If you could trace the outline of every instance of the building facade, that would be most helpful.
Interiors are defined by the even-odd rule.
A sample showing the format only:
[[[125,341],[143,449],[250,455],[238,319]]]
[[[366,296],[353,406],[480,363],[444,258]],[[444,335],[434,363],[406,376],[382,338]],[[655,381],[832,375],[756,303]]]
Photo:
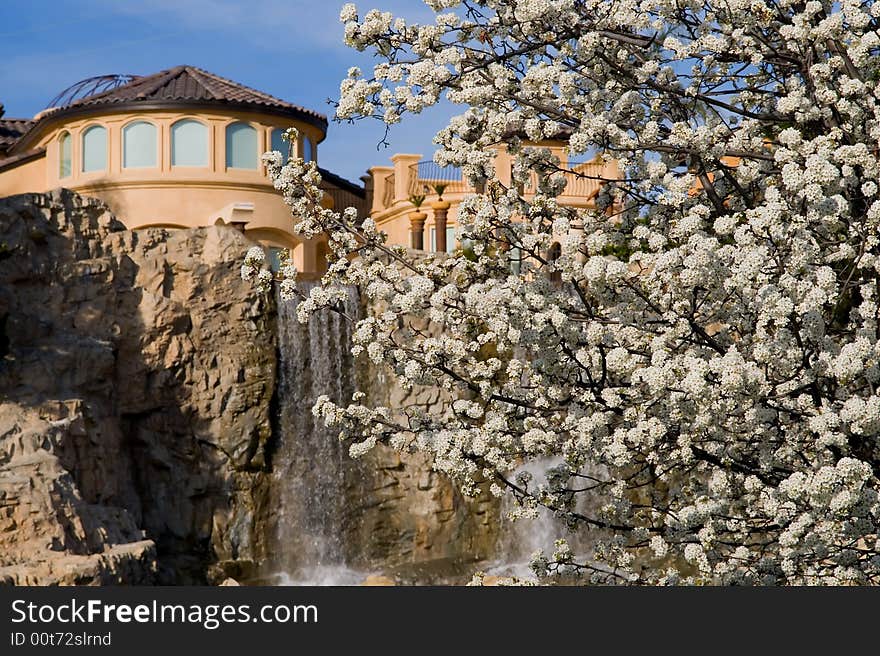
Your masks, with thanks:
[[[273,149],[318,163],[319,145],[328,134],[325,116],[192,66],[180,66],[148,76],[105,76],[84,81],[62,93],[48,108],[31,119],[4,118],[0,104],[0,196],[64,187],[103,200],[130,229],[151,227],[186,228],[220,224],[230,224],[270,250],[270,261],[276,261],[280,250],[287,250],[300,273],[316,277],[326,270],[327,242],[321,238],[307,241],[292,233],[296,220],[274,187],[261,160],[262,153]],[[391,165],[370,167],[363,187],[319,167],[327,207],[357,207],[360,216],[371,215],[379,228],[389,234],[389,242],[431,252],[451,251],[458,247],[458,206],[467,195],[476,193],[455,167],[441,167],[419,155],[399,154],[391,156]],[[602,182],[619,176],[616,164],[599,158],[580,162],[569,161],[564,138],[531,144],[549,148],[559,159],[569,181],[559,201],[574,207],[593,207]],[[510,186],[512,161],[503,144],[493,148],[497,181]],[[290,127],[298,129],[299,141],[290,145],[280,137]],[[527,198],[534,193],[534,185],[524,185],[519,192]]]
[[[297,156],[318,162],[318,146],[326,138],[327,118],[319,114],[191,66],[181,66],[148,76],[127,79],[109,89],[72,98],[29,119],[5,119],[0,115],[0,196],[64,187],[105,201],[128,228],[160,227],[182,228],[231,223],[257,242],[276,249],[289,249],[299,270],[318,274],[324,269],[323,246],[318,240],[305,242],[292,233],[293,217],[269,179],[260,157],[267,150],[287,151],[292,146],[280,138],[285,129],[296,127],[301,137],[292,147]],[[323,169],[326,204],[366,205],[365,189]]]
[[[460,169],[453,167],[442,167],[418,154],[396,154],[391,157],[391,166],[375,166],[369,169],[368,194],[371,215],[379,228],[389,234],[389,242],[431,252],[451,252],[460,245],[457,235],[459,205],[465,197],[477,191],[463,177]],[[569,207],[594,208],[602,183],[620,176],[616,162],[606,162],[600,156],[580,162],[569,160],[564,139],[527,144],[547,148],[558,158],[567,180],[566,188],[557,200]],[[512,159],[504,145],[494,146],[494,164],[497,180],[504,186],[512,185]],[[537,184],[534,180],[531,185],[523,185],[518,192],[526,199],[532,198]]]

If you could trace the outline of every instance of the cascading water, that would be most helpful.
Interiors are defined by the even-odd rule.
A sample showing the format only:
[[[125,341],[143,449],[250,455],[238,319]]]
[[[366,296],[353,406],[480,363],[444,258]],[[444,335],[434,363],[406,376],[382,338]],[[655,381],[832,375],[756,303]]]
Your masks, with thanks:
[[[269,552],[265,570],[267,583],[297,585],[350,585],[362,583],[372,572],[354,568],[351,563],[364,563],[373,535],[358,530],[364,519],[363,513],[370,500],[364,496],[364,482],[369,480],[364,464],[351,458],[335,433],[313,417],[311,410],[317,397],[325,393],[336,403],[349,403],[356,386],[355,364],[350,353],[352,325],[337,313],[325,310],[312,316],[308,324],[300,324],[296,317],[297,301],[278,301],[278,330],[279,372],[277,441],[272,460],[273,478],[270,493]],[[507,496],[501,508],[501,529],[494,556],[481,568],[491,574],[531,578],[527,560],[537,549],[551,554],[555,538],[571,537],[561,521],[543,508],[536,519],[523,519],[512,522],[506,517],[513,501]],[[524,465],[536,483],[543,481],[547,469],[555,463],[545,459]],[[455,570],[446,575],[432,571],[426,581],[467,582],[471,574]],[[360,304],[356,289],[350,288],[343,311],[351,318],[360,317]],[[300,287],[306,295],[316,283],[300,282]]]
[[[326,393],[334,402],[348,403],[355,389],[354,367],[350,353],[351,324],[336,312],[323,311],[312,316],[308,324],[300,324],[296,317],[297,301],[279,301],[279,431],[277,447],[273,459],[273,502],[274,536],[271,547],[269,566],[278,584],[353,584],[363,580],[364,575],[347,567],[346,528],[350,523],[352,483],[357,467],[333,431],[314,418],[311,409],[317,397]],[[350,318],[359,316],[359,303],[356,289],[350,289],[345,304],[345,312]],[[314,283],[301,282],[300,287],[307,296]]]
[[[555,540],[564,536],[564,526],[547,508],[539,508],[537,517],[511,520],[508,515],[516,508],[516,502],[511,494],[507,494],[502,499],[501,508],[500,529],[495,562],[487,570],[490,574],[530,579],[534,576],[529,567],[529,560],[536,551],[542,551],[546,554],[552,553]],[[521,472],[527,472],[532,475],[532,480],[536,483],[544,480],[546,470],[554,464],[550,459],[540,459],[519,467],[513,476]]]
[[[500,576],[533,579],[534,575],[529,565],[532,555],[539,550],[549,557],[555,550],[555,541],[563,537],[580,557],[591,551],[594,534],[586,533],[583,527],[574,532],[558,517],[545,507],[538,507],[536,517],[511,520],[508,515],[516,508],[516,500],[509,494],[503,498],[501,505],[500,531],[495,560],[487,569],[487,573]],[[531,475],[531,484],[533,488],[546,481],[547,471],[560,463],[560,459],[542,458],[523,465],[510,476],[514,478],[523,471]],[[595,499],[582,494],[577,503],[577,509],[585,515],[595,515]]]

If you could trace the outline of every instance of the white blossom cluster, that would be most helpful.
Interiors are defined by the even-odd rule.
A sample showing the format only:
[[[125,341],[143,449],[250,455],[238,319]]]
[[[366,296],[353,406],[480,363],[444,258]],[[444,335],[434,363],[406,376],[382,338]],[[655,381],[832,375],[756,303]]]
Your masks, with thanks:
[[[593,540],[588,553],[575,554],[565,542],[533,560],[538,573],[603,573],[648,583],[829,584],[880,583],[880,337],[877,324],[880,283],[880,31],[880,3],[860,2],[609,0],[429,0],[435,23],[415,26],[386,13],[346,5],[341,15],[348,44],[378,55],[371,75],[353,69],[342,85],[339,118],[374,116],[392,124],[445,98],[468,107],[437,135],[437,163],[458,165],[484,190],[459,206],[461,250],[445,258],[414,258],[390,246],[371,220],[321,209],[315,167],[268,159],[269,168],[305,236],[327,233],[333,255],[324,286],[302,304],[301,318],[337,303],[343,285],[358,285],[373,309],[354,329],[354,352],[392,370],[402,385],[436,385],[448,400],[442,412],[368,406],[360,396],[344,408],[321,398],[314,413],[353,442],[356,456],[381,443],[428,452],[438,468],[472,493],[478,480],[494,480],[493,491],[513,493],[527,511],[543,504]],[[620,179],[603,180],[596,210],[574,210],[559,203],[561,161],[525,143],[562,136],[571,155],[594,154],[619,163]],[[520,464],[550,456],[563,459],[541,485],[510,475]],[[515,159],[511,189],[498,182],[486,147],[503,143]],[[516,186],[536,180],[527,199]],[[562,246],[557,260],[547,255],[554,241]]]
[[[241,276],[243,280],[249,281],[253,281],[258,288],[265,292],[271,291],[273,278],[272,272],[268,269],[263,268],[265,261],[265,254],[263,248],[258,246],[254,246],[248,250],[241,268]]]

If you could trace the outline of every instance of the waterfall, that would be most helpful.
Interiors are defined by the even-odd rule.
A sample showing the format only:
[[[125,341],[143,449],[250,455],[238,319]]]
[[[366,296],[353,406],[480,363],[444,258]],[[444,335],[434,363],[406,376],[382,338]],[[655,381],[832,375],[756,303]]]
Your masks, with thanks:
[[[311,410],[317,397],[326,393],[335,403],[348,404],[356,387],[356,368],[350,350],[353,326],[336,312],[326,311],[314,314],[307,325],[300,324],[296,317],[297,301],[278,301],[278,409],[269,501],[267,546],[268,555],[263,578],[266,583],[297,585],[355,585],[377,572],[394,577],[394,565],[374,561],[372,540],[399,540],[404,547],[414,537],[403,528],[393,529],[367,510],[382,504],[383,497],[375,492],[389,480],[375,476],[376,462],[353,460],[335,433],[313,417]],[[537,518],[512,521],[506,517],[514,500],[507,494],[501,507],[500,534],[493,556],[479,568],[491,574],[532,578],[527,561],[536,550],[553,553],[555,538],[567,537],[575,549],[580,546],[558,517],[541,508]],[[466,583],[471,574],[440,559],[408,582],[444,580]],[[557,462],[547,458],[522,466],[532,474],[535,485],[545,480],[546,470]],[[361,314],[358,292],[352,287],[345,302],[345,314],[356,319]],[[413,504],[411,513],[422,513],[417,491],[411,488],[406,493]],[[316,283],[299,283],[306,295]],[[389,538],[388,530],[400,531]]]
[[[516,508],[516,502],[512,494],[506,494],[502,499],[500,511],[500,527],[495,559],[486,572],[495,575],[532,579],[534,575],[529,567],[529,560],[536,551],[542,551],[546,554],[552,554],[555,540],[561,537],[568,537],[561,521],[545,508],[539,508],[537,517],[511,520],[508,514]],[[512,479],[519,473],[524,471],[530,473],[535,484],[545,481],[545,471],[557,462],[547,458],[533,461],[521,466],[511,475]]]
[[[486,570],[490,575],[509,576],[534,580],[534,574],[528,565],[534,552],[541,551],[548,557],[555,551],[555,540],[565,538],[582,561],[584,555],[592,552],[597,532],[588,530],[581,526],[574,532],[548,508],[538,507],[536,517],[511,520],[508,514],[517,507],[513,495],[507,494],[502,498],[499,537],[494,560]],[[509,476],[515,479],[519,472],[531,473],[533,487],[546,482],[546,471],[561,463],[561,458],[544,457],[524,464]],[[576,505],[578,511],[586,515],[597,515],[597,500],[589,495],[580,495]],[[602,468],[590,468],[589,474],[595,475],[603,473]],[[600,564],[592,563],[596,567],[605,570]]]
[[[353,520],[349,503],[357,465],[347,454],[346,446],[337,439],[337,434],[312,416],[311,409],[317,397],[325,393],[336,403],[349,403],[355,388],[354,368],[350,351],[352,326],[343,316],[327,310],[315,314],[305,326],[296,319],[297,301],[278,300],[279,377],[278,442],[273,458],[272,506],[270,512],[274,520],[274,535],[271,539],[269,566],[278,584],[351,584],[363,580],[363,575],[347,567],[346,531]],[[345,302],[345,313],[352,318],[359,315],[358,293],[352,287]],[[306,295],[316,283],[300,282],[300,287]]]

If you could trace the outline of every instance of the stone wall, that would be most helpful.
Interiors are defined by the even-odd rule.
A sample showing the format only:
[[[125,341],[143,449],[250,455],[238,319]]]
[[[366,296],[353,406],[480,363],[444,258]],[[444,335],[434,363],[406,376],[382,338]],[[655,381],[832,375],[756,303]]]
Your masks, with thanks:
[[[266,482],[262,459],[271,431],[271,404],[275,367],[274,322],[261,297],[239,279],[238,265],[249,243],[238,231],[221,227],[169,232],[157,229],[129,232],[99,203],[62,190],[44,195],[21,195],[0,200],[0,436],[0,581],[23,583],[89,583],[204,582],[207,563],[219,560],[258,561],[263,547],[258,524]]]

